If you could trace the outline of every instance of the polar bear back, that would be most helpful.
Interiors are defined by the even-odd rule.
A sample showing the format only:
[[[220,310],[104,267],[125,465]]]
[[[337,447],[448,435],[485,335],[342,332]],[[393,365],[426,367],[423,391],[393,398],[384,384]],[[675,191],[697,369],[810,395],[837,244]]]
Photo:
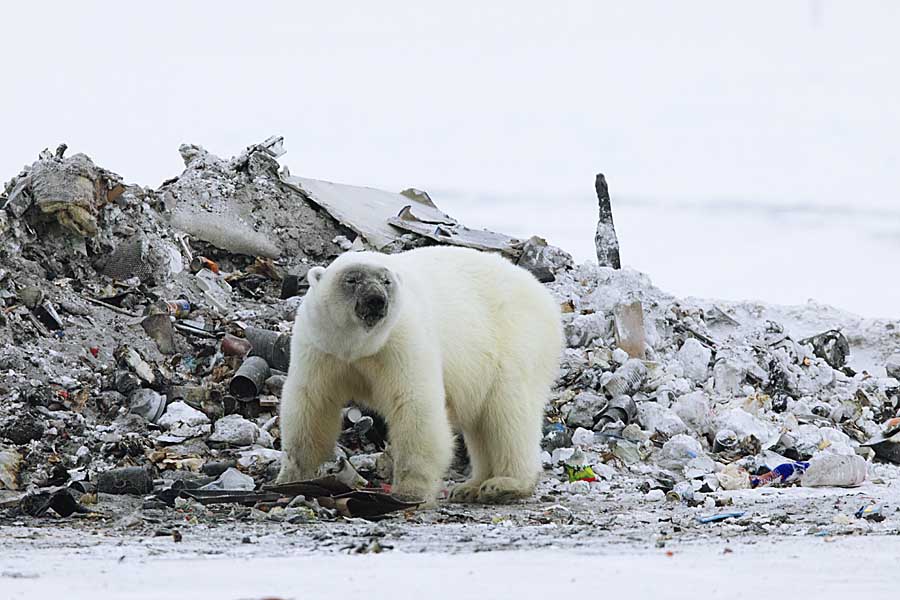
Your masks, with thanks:
[[[424,330],[426,335],[438,342],[443,368],[444,384],[451,416],[455,420],[469,420],[481,412],[483,402],[492,390],[519,380],[526,387],[533,387],[533,380],[548,385],[556,375],[562,344],[560,308],[548,290],[528,272],[496,255],[456,247],[427,247],[385,257],[387,266],[399,274],[409,307],[403,311],[405,316],[416,321],[408,324]]]

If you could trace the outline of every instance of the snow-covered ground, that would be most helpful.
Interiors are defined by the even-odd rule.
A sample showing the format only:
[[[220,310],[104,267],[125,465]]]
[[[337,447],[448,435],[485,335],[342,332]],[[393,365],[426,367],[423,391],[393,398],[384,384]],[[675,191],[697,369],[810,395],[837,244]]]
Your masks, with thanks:
[[[577,598],[581,597],[690,599],[707,598],[749,599],[787,597],[825,600],[855,598],[884,598],[896,595],[896,558],[900,550],[900,537],[801,538],[766,540],[756,543],[717,541],[690,544],[671,549],[642,549],[631,546],[609,546],[586,552],[543,550],[450,555],[419,554],[254,556],[217,557],[141,552],[139,543],[105,544],[75,556],[65,548],[48,549],[37,556],[5,558],[0,581],[0,597],[10,600],[46,598],[140,600],[179,599],[205,600],[250,599],[371,598],[453,600]]]

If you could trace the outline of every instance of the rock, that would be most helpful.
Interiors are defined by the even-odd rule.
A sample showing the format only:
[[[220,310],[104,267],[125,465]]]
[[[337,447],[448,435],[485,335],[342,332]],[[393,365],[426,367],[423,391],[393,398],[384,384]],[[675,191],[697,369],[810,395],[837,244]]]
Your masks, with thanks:
[[[167,429],[171,429],[183,425],[190,427],[209,424],[210,420],[206,414],[181,401],[171,403],[166,409],[165,412],[158,420],[158,424]]]
[[[730,397],[741,395],[743,382],[746,375],[746,371],[742,365],[736,360],[725,358],[716,361],[713,369],[714,383],[714,389],[717,394]]]
[[[570,428],[581,427],[587,429],[591,429],[594,424],[595,417],[601,413],[607,404],[606,398],[589,392],[581,392],[572,400],[567,404],[566,423]]]
[[[259,428],[259,436],[255,443],[259,446],[266,448],[272,448],[274,444],[274,439],[272,435],[267,431],[265,429]]]
[[[593,431],[578,426],[572,434],[572,444],[576,446],[588,447],[592,445],[596,439]]]
[[[594,313],[586,315],[577,315],[570,321],[566,323],[564,329],[567,346],[573,348],[586,348],[591,346],[596,342],[603,343],[604,335],[610,325],[608,320],[602,313]],[[625,359],[627,359],[627,353],[620,351],[625,354]]]
[[[703,448],[697,440],[685,434],[679,434],[668,440],[659,451],[657,462],[661,467],[675,471],[683,471],[690,461],[699,457],[704,456]]]
[[[888,357],[885,365],[888,377],[900,380],[900,353],[894,353]]]
[[[687,426],[696,432],[702,434],[706,432],[709,428],[711,411],[710,404],[705,392],[698,391],[683,395],[677,398],[672,408],[673,410]]]
[[[708,379],[709,373],[709,364],[712,355],[712,351],[694,338],[688,338],[676,354],[676,358],[683,367],[685,377],[697,383],[703,383]]]
[[[688,427],[679,416],[670,409],[666,408],[655,402],[643,402],[638,407],[638,419],[644,429],[654,432],[658,432],[668,437],[688,433]]]
[[[572,257],[568,253],[547,244],[546,240],[537,236],[533,236],[523,243],[521,252],[517,264],[530,272],[542,283],[547,283],[555,280],[555,273],[565,269],[570,269],[573,265]]]
[[[18,478],[19,480],[19,472],[23,458],[21,454],[16,450],[12,448],[5,448],[0,445],[0,489],[19,490]]]
[[[210,419],[206,414],[181,401],[171,403],[166,409],[166,411],[158,420],[158,424],[168,432],[156,439],[165,443],[181,443],[188,439],[208,434],[211,429]]]
[[[357,471],[364,472],[375,472],[377,468],[377,463],[380,453],[373,453],[371,454],[360,454],[352,456],[349,459],[351,464]]]
[[[120,394],[127,395],[140,388],[141,386],[141,381],[139,377],[130,371],[124,370],[118,370],[115,374],[115,385],[116,389]]]
[[[255,443],[259,437],[259,428],[253,423],[236,414],[232,414],[221,418],[215,423],[213,433],[208,437],[208,442],[218,444],[233,446],[249,446]]]
[[[0,423],[0,438],[3,438],[17,445],[23,445],[28,443],[33,440],[40,440],[44,434],[45,430],[44,422],[40,417],[30,412],[23,412],[12,415],[7,421]]]
[[[619,365],[623,365],[629,358],[628,352],[621,348],[616,348],[612,353],[612,358],[615,363]]]
[[[21,289],[18,293],[18,299],[28,308],[33,310],[44,301],[44,291],[38,287],[32,286]]]
[[[660,489],[650,489],[645,496],[645,500],[649,502],[660,502],[666,499],[665,492]]]
[[[113,353],[119,360],[130,367],[134,373],[149,385],[153,385],[155,381],[155,375],[152,368],[140,355],[137,351],[130,347],[126,346],[121,346]],[[120,392],[127,393],[120,389],[119,389]]]
[[[719,430],[727,429],[733,431],[740,441],[751,436],[755,437],[758,441],[764,444],[770,441],[778,433],[775,428],[740,408],[734,408],[718,416],[716,420],[716,424]]]
[[[270,395],[280,397],[286,380],[286,376],[280,375],[271,375],[265,382],[264,387],[266,392]]]
[[[252,477],[241,472],[233,467],[229,467],[213,482],[203,486],[201,489],[206,490],[230,490],[251,491],[255,489],[255,483]]]

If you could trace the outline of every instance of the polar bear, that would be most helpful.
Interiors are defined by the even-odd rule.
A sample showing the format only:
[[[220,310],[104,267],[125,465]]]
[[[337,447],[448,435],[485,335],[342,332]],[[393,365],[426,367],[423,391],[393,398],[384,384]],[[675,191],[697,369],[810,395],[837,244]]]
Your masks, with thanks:
[[[290,366],[281,401],[282,467],[277,481],[286,482],[313,477],[318,466],[331,456],[341,425],[341,410],[351,399],[380,413],[387,421],[394,468],[393,494],[401,498],[433,503],[452,458],[453,429],[462,432],[471,460],[472,478],[451,490],[452,501],[496,503],[532,495],[540,471],[539,452],[544,407],[558,368],[563,341],[560,308],[552,296],[530,273],[499,256],[464,248],[435,246],[389,255],[370,252],[346,252],[326,268],[314,267],[308,273],[310,288],[297,313],[293,329]]]

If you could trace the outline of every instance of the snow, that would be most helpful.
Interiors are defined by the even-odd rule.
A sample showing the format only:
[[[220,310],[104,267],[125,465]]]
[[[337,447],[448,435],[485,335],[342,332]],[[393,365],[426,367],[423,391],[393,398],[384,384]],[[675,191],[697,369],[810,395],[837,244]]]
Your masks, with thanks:
[[[734,599],[768,597],[813,597],[824,600],[864,597],[886,597],[895,593],[896,556],[900,553],[900,540],[896,536],[872,538],[802,538],[767,540],[754,544],[721,541],[684,545],[660,550],[610,545],[586,552],[544,550],[451,555],[388,553],[376,555],[255,557],[251,562],[241,555],[222,558],[140,553],[132,542],[123,548],[97,547],[75,556],[60,548],[45,548],[34,561],[20,556],[3,557],[0,569],[0,589],[8,600],[39,598],[146,600],[189,597],[195,600],[362,597],[366,598],[482,600],[486,598],[514,598],[518,600],[596,596],[633,599],[666,597],[674,600],[716,597]]]

